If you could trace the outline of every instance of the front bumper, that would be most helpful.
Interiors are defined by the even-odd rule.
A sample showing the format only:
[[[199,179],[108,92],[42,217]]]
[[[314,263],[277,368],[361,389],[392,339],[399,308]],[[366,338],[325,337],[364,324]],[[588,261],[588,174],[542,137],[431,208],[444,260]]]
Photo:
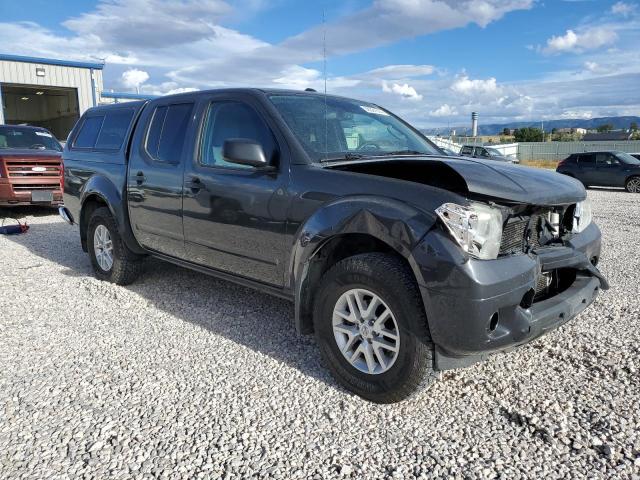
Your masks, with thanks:
[[[436,368],[440,370],[464,367],[483,359],[490,353],[510,349],[528,342],[572,319],[593,302],[600,289],[608,288],[606,281],[593,265],[600,256],[601,236],[597,226],[593,224],[580,234],[576,235],[563,246],[538,249],[535,253],[510,256],[488,261],[467,258],[443,231],[432,230],[413,252],[422,277],[420,287],[433,341],[436,345]],[[559,270],[575,273],[575,279],[564,289],[547,298],[531,303],[531,295],[542,272],[550,272]]]

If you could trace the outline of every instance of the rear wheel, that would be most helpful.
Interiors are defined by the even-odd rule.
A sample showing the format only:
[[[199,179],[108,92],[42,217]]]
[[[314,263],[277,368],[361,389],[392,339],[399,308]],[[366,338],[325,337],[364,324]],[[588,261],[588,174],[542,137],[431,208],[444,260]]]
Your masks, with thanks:
[[[130,251],[124,243],[118,232],[116,223],[108,208],[102,206],[93,212],[89,221],[87,236],[88,251],[95,274],[99,279],[122,285],[126,285],[135,281],[142,271],[142,257]]]
[[[635,176],[628,179],[625,184],[625,189],[626,187],[627,192],[634,193],[640,193],[640,176]]]
[[[349,390],[369,400],[380,403],[391,403],[405,399],[424,385],[430,385],[435,379],[433,364],[434,347],[431,340],[420,294],[411,271],[400,259],[390,255],[379,253],[369,253],[348,258],[339,262],[324,275],[314,303],[314,328],[321,353],[333,376]]]

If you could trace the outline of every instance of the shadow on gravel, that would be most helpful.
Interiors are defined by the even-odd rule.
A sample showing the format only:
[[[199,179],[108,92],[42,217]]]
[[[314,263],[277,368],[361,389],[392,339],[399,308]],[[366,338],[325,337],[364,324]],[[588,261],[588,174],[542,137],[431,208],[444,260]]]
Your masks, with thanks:
[[[295,331],[293,305],[286,301],[246,288],[152,258],[147,258],[144,272],[137,282],[124,288],[141,296],[156,308],[258,352],[265,354],[331,386],[340,389],[320,362],[320,356],[312,336],[299,336]],[[56,263],[66,268],[62,273],[69,276],[94,278],[88,255],[81,250],[78,229],[63,223],[35,224],[27,234],[7,238],[29,250],[33,254]]]
[[[0,221],[7,218],[22,219],[29,216],[34,217],[57,216],[58,212],[57,207],[31,206],[16,206],[14,207],[0,207]]]

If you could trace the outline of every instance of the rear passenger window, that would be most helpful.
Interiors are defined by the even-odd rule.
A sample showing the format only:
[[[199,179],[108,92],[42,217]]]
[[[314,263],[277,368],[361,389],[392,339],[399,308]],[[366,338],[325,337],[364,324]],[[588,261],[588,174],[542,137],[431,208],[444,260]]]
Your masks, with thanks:
[[[154,159],[161,162],[176,163],[180,161],[186,133],[193,106],[193,103],[183,103],[157,107],[154,112],[147,134],[146,147],[147,153]]]
[[[133,109],[123,109],[108,112],[105,117],[95,145],[95,149],[100,149],[119,150],[123,143],[134,113]]]
[[[74,147],[81,148],[94,148],[101,128],[104,120],[104,116],[93,116],[85,118],[79,132],[74,141]]]

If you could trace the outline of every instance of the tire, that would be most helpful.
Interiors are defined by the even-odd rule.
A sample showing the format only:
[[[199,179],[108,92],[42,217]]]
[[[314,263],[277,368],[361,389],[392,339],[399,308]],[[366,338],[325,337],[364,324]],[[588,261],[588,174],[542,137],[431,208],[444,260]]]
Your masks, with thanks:
[[[625,188],[627,192],[632,193],[640,193],[640,176],[633,176],[628,179],[625,183]]]
[[[128,285],[135,281],[142,272],[142,257],[130,251],[124,243],[118,232],[116,223],[108,208],[102,207],[95,210],[90,217],[87,234],[87,241],[88,251],[95,274],[99,279],[121,285]],[[98,258],[99,252],[103,252],[108,247],[100,248],[100,242],[107,246],[109,241],[102,241],[107,237],[103,236],[106,229],[111,246],[111,264],[105,262],[105,257]],[[95,236],[98,229],[100,234]]]
[[[315,299],[313,320],[316,338],[323,360],[336,380],[347,389],[368,400],[378,403],[394,403],[404,399],[435,381],[434,362],[434,350],[422,301],[416,282],[410,269],[396,257],[381,253],[368,253],[347,258],[337,263],[323,276]],[[380,326],[370,325],[369,329],[356,322],[345,319],[346,311],[351,317],[349,302],[345,297],[360,294],[363,306],[371,307],[372,297],[367,298],[368,294],[376,295],[380,303],[375,311],[387,319],[382,327],[386,333],[394,330],[399,333],[397,341],[383,333]],[[372,371],[363,349],[377,349],[369,356],[377,365]],[[352,332],[360,332],[353,335],[334,331],[334,323],[338,323],[339,330],[346,328]],[[389,344],[395,344],[396,352],[381,347],[380,339]],[[384,308],[390,310],[391,315],[383,316]],[[359,348],[358,360],[353,361]],[[351,363],[346,355],[353,355]],[[350,339],[359,335],[360,340]],[[348,353],[343,354],[341,347]]]

